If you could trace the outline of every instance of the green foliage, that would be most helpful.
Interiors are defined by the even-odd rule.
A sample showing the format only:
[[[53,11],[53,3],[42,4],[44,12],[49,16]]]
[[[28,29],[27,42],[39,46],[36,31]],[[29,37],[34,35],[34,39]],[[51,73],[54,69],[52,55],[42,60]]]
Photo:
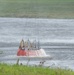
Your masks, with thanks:
[[[0,0],[0,16],[3,17],[34,17],[49,18],[74,18],[74,0]]]
[[[0,64],[0,75],[74,75],[74,71],[70,70],[68,70],[57,68],[56,69],[50,68],[38,67],[39,66],[36,67],[32,66],[18,65],[10,65],[4,64]]]

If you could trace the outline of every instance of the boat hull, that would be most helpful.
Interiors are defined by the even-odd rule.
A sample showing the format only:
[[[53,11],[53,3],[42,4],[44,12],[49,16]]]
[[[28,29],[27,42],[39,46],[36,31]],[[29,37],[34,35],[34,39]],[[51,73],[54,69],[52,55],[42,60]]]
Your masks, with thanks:
[[[18,50],[17,55],[18,56],[24,56],[37,57],[42,57],[43,55],[43,57],[46,56],[47,56],[44,50],[42,49],[38,50]]]

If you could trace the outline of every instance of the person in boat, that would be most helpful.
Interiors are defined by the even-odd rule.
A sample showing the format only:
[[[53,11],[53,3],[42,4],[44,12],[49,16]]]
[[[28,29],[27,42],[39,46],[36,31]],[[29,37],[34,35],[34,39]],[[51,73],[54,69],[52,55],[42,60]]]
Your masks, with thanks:
[[[21,50],[25,50],[25,46],[21,47],[20,45],[19,48]]]
[[[19,49],[24,50],[25,50],[25,44],[23,38],[22,41],[20,43]]]
[[[18,48],[17,56],[22,56],[26,55],[25,46],[23,38],[22,41],[20,43],[19,50]]]

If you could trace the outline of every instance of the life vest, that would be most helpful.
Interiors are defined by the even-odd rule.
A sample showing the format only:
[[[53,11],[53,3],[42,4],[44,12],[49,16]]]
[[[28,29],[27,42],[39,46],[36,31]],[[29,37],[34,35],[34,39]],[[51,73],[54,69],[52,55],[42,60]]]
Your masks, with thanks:
[[[26,54],[25,50],[18,49],[17,56],[26,56]]]

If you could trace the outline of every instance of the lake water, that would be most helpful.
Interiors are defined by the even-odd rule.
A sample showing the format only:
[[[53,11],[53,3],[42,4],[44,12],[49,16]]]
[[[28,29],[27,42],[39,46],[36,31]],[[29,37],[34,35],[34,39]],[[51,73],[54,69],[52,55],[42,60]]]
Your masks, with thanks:
[[[40,41],[40,47],[44,49],[47,55],[53,56],[51,60],[45,60],[44,66],[58,67],[65,68],[69,68],[74,70],[74,19],[43,19],[27,18],[0,18],[0,52],[3,52],[3,54],[0,54],[0,62],[8,63],[13,64],[17,63],[16,62],[16,60],[12,60],[12,58],[15,54],[16,55],[19,45],[20,42],[22,38],[25,40],[30,39],[31,41],[35,40]],[[32,62],[32,60],[28,63],[31,65],[38,65],[41,60],[35,60],[35,58]],[[26,64],[27,62],[27,60],[24,60],[20,61],[20,63]],[[12,54],[11,60],[6,59],[10,57]],[[6,56],[7,58],[3,60],[2,58],[5,58]]]

